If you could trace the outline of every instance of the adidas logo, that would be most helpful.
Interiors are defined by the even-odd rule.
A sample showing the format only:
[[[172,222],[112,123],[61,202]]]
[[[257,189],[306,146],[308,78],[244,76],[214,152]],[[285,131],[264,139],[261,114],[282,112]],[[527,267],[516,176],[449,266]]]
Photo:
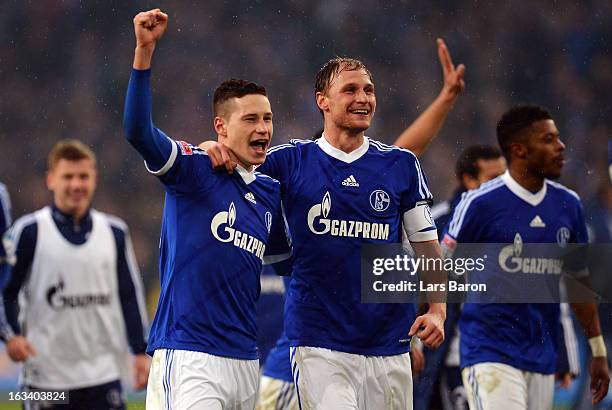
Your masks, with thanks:
[[[359,187],[359,183],[358,183],[353,175],[351,175],[341,182],[343,186],[346,186],[355,187]]]
[[[244,195],[245,199],[246,199],[254,204],[256,204],[256,201],[254,196],[252,192],[249,192]]]
[[[530,225],[528,226],[535,228],[543,228],[546,226],[545,224],[539,215],[536,215],[530,223]]]

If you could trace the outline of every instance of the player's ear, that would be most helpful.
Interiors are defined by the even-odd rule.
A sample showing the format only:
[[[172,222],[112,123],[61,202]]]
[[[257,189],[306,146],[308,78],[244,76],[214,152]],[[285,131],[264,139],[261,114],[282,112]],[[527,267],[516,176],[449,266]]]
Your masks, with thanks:
[[[329,109],[328,99],[327,98],[323,92],[317,92],[315,95],[316,102],[320,110],[325,111]]]
[[[48,170],[46,176],[46,181],[47,187],[51,192],[54,188],[54,180],[53,170]]]
[[[520,142],[515,142],[510,144],[510,147],[511,157],[514,157],[524,159],[527,155],[528,150],[525,144],[519,143]]]
[[[214,128],[216,132],[218,135],[227,136],[227,130],[226,121],[222,117],[216,116],[213,121]]]

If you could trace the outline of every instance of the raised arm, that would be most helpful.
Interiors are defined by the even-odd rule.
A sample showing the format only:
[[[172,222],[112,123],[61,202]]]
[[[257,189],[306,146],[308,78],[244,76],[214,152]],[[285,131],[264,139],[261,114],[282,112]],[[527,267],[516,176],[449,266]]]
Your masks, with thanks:
[[[437,38],[438,54],[443,73],[444,84],[439,95],[425,111],[405,130],[401,134],[394,143],[397,146],[410,149],[415,155],[420,156],[435,137],[441,128],[447,116],[452,109],[457,98],[464,89],[465,85],[463,78],[465,71],[465,66],[461,64],[455,67],[449,52],[443,40]]]
[[[175,149],[174,144],[163,132],[155,127],[152,120],[152,100],[150,88],[151,63],[154,50],[157,42],[162,36],[166,29],[169,17],[158,9],[154,9],[146,12],[142,12],[135,16],[133,21],[136,40],[136,46],[134,54],[133,68],[126,97],[124,113],[124,129],[126,137],[131,144],[142,155],[150,169],[159,170],[165,165]]]

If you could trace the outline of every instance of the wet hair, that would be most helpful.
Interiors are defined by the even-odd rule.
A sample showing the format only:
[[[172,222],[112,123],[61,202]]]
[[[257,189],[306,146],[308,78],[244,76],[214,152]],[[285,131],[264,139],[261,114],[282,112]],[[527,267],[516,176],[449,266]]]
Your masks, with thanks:
[[[79,161],[85,159],[91,160],[95,168],[96,165],[96,157],[93,151],[79,140],[73,139],[64,139],[56,143],[52,148],[48,156],[48,169],[52,170],[56,167],[60,160],[64,159],[70,161]]]
[[[256,94],[267,96],[266,89],[262,86],[253,82],[246,81],[246,80],[232,78],[221,83],[215,90],[213,100],[213,117],[228,115],[224,112],[223,107],[227,101],[233,98],[240,98],[247,95]]]
[[[337,57],[330,60],[323,65],[315,77],[315,94],[321,92],[325,94],[328,90],[332,80],[338,74],[343,71],[351,71],[364,70],[367,74],[372,82],[374,82],[372,75],[361,60],[345,57]],[[320,111],[322,115],[322,110],[320,110]]]
[[[480,170],[478,163],[478,160],[493,160],[502,157],[502,152],[497,147],[490,145],[472,145],[462,151],[456,163],[455,172],[457,177],[461,182],[463,175],[467,174],[477,180]]]
[[[320,92],[326,93],[332,80],[332,78],[343,71],[351,71],[364,70],[367,74],[373,83],[373,77],[362,61],[356,59],[344,57],[337,57],[330,60],[322,66],[315,78],[315,93]]]
[[[500,147],[507,161],[510,162],[510,144],[518,142],[525,142],[524,136],[529,127],[536,122],[543,120],[553,119],[547,110],[537,105],[518,105],[513,107],[504,113],[498,123],[496,128],[498,141]]]

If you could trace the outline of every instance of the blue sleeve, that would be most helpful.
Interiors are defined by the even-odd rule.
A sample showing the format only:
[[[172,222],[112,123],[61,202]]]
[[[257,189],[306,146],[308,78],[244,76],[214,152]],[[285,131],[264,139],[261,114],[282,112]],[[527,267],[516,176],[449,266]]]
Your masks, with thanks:
[[[124,130],[127,139],[134,148],[142,155],[150,169],[159,170],[163,168],[171,157],[172,153],[176,154],[176,147],[174,147],[172,141],[160,130],[155,127],[152,120],[152,100],[150,86],[150,82],[151,70],[139,70],[133,69],[130,78],[125,102],[124,115]]]
[[[402,217],[403,226],[409,242],[421,242],[438,240],[437,229],[431,213],[430,207],[433,197],[428,187],[427,180],[418,160],[414,154],[408,151],[396,149],[400,172],[393,175],[400,185],[400,199],[399,210]],[[383,191],[374,191],[370,196],[370,202],[375,209],[385,209],[390,200],[389,195]]]
[[[134,255],[133,249],[129,237],[129,233],[113,225],[112,229],[115,239],[117,247],[117,269],[119,293],[122,311],[128,338],[128,342],[133,354],[145,354],[147,345],[144,332],[146,321],[142,291],[142,285],[140,279],[140,273]]]
[[[474,191],[470,191],[463,194],[461,200],[456,207],[451,218],[444,236],[443,243],[446,244],[451,241],[467,243],[475,243],[479,242],[479,232],[481,225],[477,217],[478,213],[477,209],[477,203],[474,202],[471,195]]]
[[[150,70],[133,70],[128,87],[125,105],[124,116],[124,129],[127,139],[143,157],[148,171],[159,178],[169,190],[184,193],[211,189],[215,184],[214,171],[204,151],[184,141],[175,141],[171,139],[162,131],[154,126],[152,119],[152,100],[150,86]]]
[[[584,243],[588,243],[588,233],[587,226],[582,205],[579,199],[576,206],[576,222],[574,242],[580,244]]]
[[[429,190],[427,180],[418,160],[412,153],[404,152],[400,152],[401,158],[400,157],[403,176],[401,179],[407,183],[406,189],[403,190],[400,202],[400,211],[403,215],[407,211],[412,209],[419,204],[426,204],[431,205],[433,201],[433,196]]]
[[[299,165],[299,149],[292,143],[275,146],[269,149],[264,163],[257,167],[257,171],[267,175],[279,181],[282,188],[290,182]]]
[[[9,250],[9,252],[14,253],[15,260],[15,264],[8,269],[8,283],[3,291],[4,312],[0,312],[0,322],[1,332],[4,338],[12,333],[20,335],[21,331],[18,320],[19,310],[18,299],[18,295],[28,277],[34,254],[37,238],[37,224],[33,222],[25,225],[17,221],[11,230],[5,235],[6,241],[14,244],[10,246],[15,250]]]

